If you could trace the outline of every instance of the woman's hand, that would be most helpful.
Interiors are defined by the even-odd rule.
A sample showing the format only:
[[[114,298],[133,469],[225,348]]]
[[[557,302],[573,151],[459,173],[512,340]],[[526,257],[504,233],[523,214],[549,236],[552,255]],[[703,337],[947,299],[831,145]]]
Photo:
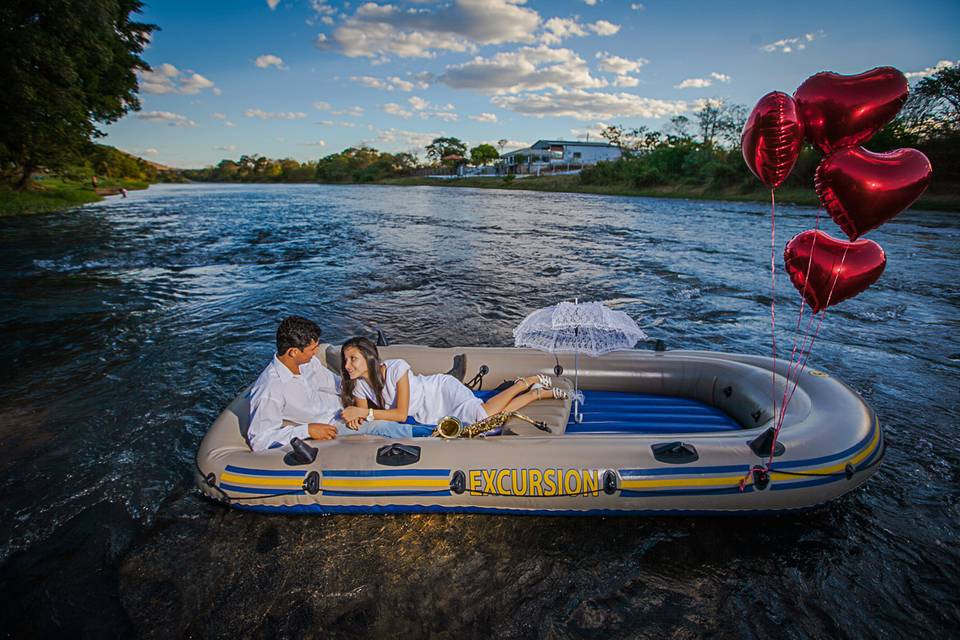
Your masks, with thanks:
[[[347,427],[353,430],[358,430],[364,421],[364,419],[359,418],[346,422]]]
[[[351,424],[359,420],[363,420],[366,416],[368,412],[368,409],[355,406],[347,407],[342,410],[342,417],[345,423],[353,428]]]

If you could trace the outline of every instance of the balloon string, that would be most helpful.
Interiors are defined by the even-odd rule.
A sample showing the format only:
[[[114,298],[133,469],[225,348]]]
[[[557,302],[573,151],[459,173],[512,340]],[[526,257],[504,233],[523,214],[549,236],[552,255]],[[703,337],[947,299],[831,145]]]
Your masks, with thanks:
[[[776,249],[775,228],[775,189],[771,188],[771,256],[770,260],[771,270],[771,327],[773,367],[772,374],[772,392],[771,396],[773,404],[773,415],[777,416],[776,381],[777,374],[776,369],[777,350],[776,341],[775,306],[776,293],[775,282],[775,253]]]
[[[780,403],[780,409],[781,413],[786,412],[787,408],[787,389],[790,385],[790,375],[800,363],[797,353],[797,340],[800,335],[800,326],[803,320],[803,310],[806,305],[807,299],[807,285],[810,281],[810,270],[813,266],[813,256],[817,249],[817,233],[813,234],[813,243],[810,247],[810,259],[807,263],[807,271],[803,277],[803,289],[800,293],[800,308],[797,312],[797,325],[793,331],[793,348],[790,353],[790,363],[787,367],[787,378],[786,383],[783,388],[783,398]],[[817,212],[817,219],[814,228],[815,232],[820,230],[820,210],[818,207]],[[802,341],[806,343],[806,339],[810,332],[810,324],[808,324]]]
[[[804,278],[803,288],[801,292],[799,308],[793,338],[793,342],[789,365],[788,366],[781,404],[781,414],[785,413],[787,408],[789,384],[791,380],[791,375],[796,373],[796,369],[799,365],[799,359],[797,351],[798,341],[806,300],[805,296],[808,284],[818,236],[814,233],[807,269]],[[821,218],[820,210],[818,207],[815,224],[815,232],[818,231]],[[810,322],[804,332],[801,344],[805,344],[812,322]],[[779,416],[775,416],[778,422],[783,419]]]
[[[773,462],[776,442],[785,417],[785,407],[791,400],[799,384],[799,380],[804,370],[814,343],[819,334],[823,321],[826,316],[839,276],[842,272],[849,245],[847,245],[841,257],[839,266],[834,269],[834,278],[816,328],[806,348],[801,347],[801,363],[789,395],[784,404],[775,429],[772,441],[770,456],[767,464],[768,470]]]

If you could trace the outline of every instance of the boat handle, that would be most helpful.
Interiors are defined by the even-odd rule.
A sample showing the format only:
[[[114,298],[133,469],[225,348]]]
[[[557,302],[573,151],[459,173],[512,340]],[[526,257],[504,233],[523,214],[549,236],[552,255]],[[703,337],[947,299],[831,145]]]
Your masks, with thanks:
[[[684,464],[697,461],[699,457],[695,447],[691,444],[678,441],[677,442],[663,443],[651,445],[654,457],[658,461],[670,464]]]
[[[404,466],[416,463],[420,460],[421,448],[418,446],[395,443],[390,445],[378,448],[376,459],[377,463],[386,466]]]

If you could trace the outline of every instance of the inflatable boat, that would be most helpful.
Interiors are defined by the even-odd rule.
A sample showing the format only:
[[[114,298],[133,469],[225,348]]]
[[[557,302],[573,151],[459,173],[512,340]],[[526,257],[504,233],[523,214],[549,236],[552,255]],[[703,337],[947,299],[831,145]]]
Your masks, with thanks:
[[[234,507],[274,513],[456,512],[555,515],[759,514],[809,509],[854,490],[875,473],[884,453],[884,436],[876,415],[855,392],[826,372],[803,370],[773,446],[773,360],[763,357],[699,351],[630,351],[579,358],[578,383],[583,399],[578,417],[572,415],[571,400],[543,400],[531,404],[522,412],[539,425],[513,418],[486,437],[450,439],[427,437],[391,439],[369,435],[353,435],[330,441],[308,441],[254,454],[244,439],[249,419],[249,403],[242,392],[216,420],[197,451],[196,484],[205,495]],[[555,384],[566,385],[573,372],[574,358],[515,348],[437,348],[399,345],[381,348],[382,358],[404,358],[418,374],[448,372],[469,383],[481,397],[520,375],[565,373]],[[786,386],[787,362],[777,361],[775,384],[778,403]],[[325,364],[338,374],[339,347],[323,344]]]

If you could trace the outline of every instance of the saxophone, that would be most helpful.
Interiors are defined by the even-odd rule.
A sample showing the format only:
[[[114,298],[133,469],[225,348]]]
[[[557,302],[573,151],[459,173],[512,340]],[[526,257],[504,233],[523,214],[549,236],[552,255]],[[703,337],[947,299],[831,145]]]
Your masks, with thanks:
[[[529,423],[546,432],[552,432],[544,421],[537,421],[517,412],[501,412],[465,427],[460,419],[454,416],[445,416],[441,418],[432,434],[433,437],[440,437],[448,439],[465,438],[473,438],[503,426],[510,418],[516,418]]]

